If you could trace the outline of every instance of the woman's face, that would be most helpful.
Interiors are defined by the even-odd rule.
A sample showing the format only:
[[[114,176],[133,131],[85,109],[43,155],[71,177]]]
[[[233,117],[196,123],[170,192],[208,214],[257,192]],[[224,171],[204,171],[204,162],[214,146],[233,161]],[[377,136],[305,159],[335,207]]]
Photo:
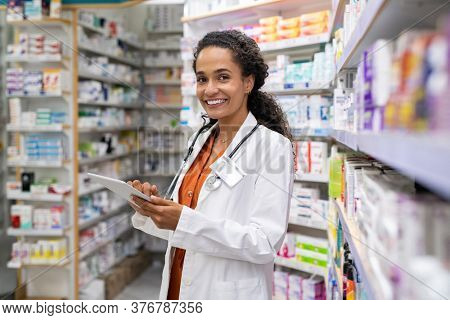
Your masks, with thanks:
[[[241,69],[239,65],[233,61],[231,50],[212,46],[202,49],[197,58],[196,65],[197,88],[196,93],[199,100],[210,118],[221,120],[231,120],[240,118],[239,115],[247,114],[247,95],[253,87],[254,81],[254,76],[243,77]]]

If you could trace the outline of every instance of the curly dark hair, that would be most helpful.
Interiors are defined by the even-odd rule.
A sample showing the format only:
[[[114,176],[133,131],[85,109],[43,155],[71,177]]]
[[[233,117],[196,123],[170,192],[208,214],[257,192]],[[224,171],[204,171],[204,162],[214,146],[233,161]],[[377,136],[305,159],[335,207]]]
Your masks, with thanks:
[[[206,34],[199,42],[194,53],[193,69],[196,73],[196,64],[199,53],[205,48],[213,46],[231,50],[235,61],[241,68],[244,78],[252,74],[255,78],[254,86],[248,97],[248,107],[259,123],[272,130],[281,134],[292,141],[292,137],[287,120],[284,113],[272,96],[260,90],[268,76],[268,66],[264,61],[257,43],[251,38],[239,31],[235,30],[228,30],[224,31],[216,31]],[[211,119],[212,124],[217,121]]]

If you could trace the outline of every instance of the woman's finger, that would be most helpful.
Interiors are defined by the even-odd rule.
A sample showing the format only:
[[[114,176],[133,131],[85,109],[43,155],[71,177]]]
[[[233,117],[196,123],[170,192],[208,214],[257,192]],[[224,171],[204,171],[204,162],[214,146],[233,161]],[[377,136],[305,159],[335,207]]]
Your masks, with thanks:
[[[139,206],[143,209],[151,212],[148,213],[156,213],[158,212],[153,204],[146,200],[140,198],[136,196],[133,196],[132,200]]]
[[[138,180],[134,180],[132,184],[133,187],[139,191],[142,192],[142,185],[140,181]]]
[[[151,185],[147,182],[146,181],[143,185],[143,193],[148,196],[151,196]]]

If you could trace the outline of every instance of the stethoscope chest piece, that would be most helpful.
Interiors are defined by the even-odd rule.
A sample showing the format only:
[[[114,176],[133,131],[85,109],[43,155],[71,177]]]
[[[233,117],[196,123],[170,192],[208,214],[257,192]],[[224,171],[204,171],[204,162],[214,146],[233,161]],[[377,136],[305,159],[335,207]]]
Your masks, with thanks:
[[[212,191],[216,190],[221,186],[222,182],[222,180],[215,174],[214,174],[209,177],[208,177],[206,181],[205,186],[207,190]]]

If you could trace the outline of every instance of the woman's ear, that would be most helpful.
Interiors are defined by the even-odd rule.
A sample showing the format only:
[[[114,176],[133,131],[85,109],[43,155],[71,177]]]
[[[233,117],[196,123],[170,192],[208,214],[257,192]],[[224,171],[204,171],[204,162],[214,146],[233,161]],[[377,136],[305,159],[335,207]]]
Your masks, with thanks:
[[[244,78],[244,83],[245,93],[249,94],[252,90],[254,86],[255,80],[255,79],[254,75],[249,75],[249,76]]]

